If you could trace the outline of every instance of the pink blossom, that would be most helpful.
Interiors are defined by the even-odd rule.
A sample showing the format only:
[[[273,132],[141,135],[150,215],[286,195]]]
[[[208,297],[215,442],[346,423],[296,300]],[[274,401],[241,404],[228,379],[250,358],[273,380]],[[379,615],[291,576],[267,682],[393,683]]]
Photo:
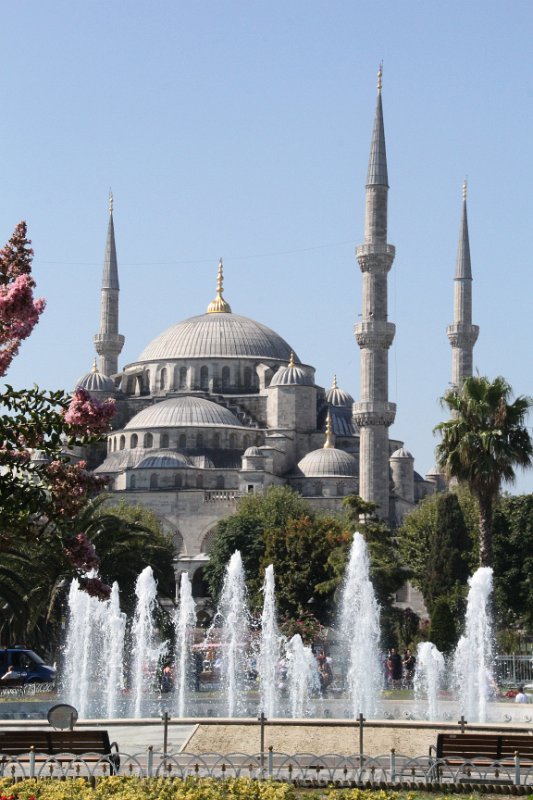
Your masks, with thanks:
[[[100,561],[98,557],[93,543],[88,538],[85,533],[79,533],[66,542],[64,550],[67,557],[74,566],[87,571],[98,568]]]
[[[109,431],[110,427],[110,423],[115,411],[115,401],[109,398],[103,403],[94,398],[84,389],[78,387],[75,391],[68,408],[64,413],[65,421],[88,436],[95,435],[100,435]]]

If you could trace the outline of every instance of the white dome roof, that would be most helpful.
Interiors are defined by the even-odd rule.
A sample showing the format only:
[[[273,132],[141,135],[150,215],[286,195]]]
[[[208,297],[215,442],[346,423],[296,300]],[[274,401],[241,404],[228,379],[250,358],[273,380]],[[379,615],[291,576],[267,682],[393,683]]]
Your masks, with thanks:
[[[82,376],[76,383],[76,388],[81,387],[90,393],[94,392],[111,393],[115,393],[115,387],[112,379],[96,370],[93,369],[92,371]]]
[[[143,351],[139,357],[138,362],[194,358],[258,358],[271,359],[288,362],[292,348],[277,334],[266,326],[245,317],[229,313],[208,313],[193,317],[172,326],[155,338]]]
[[[392,453],[390,457],[392,459],[409,459],[414,461],[414,457],[412,455],[408,450],[402,447]]]
[[[260,449],[256,446],[252,446],[248,448],[247,448],[244,453],[244,457],[260,457],[264,455]]]
[[[136,467],[138,469],[149,468],[153,469],[166,468],[185,468],[190,467],[190,462],[188,458],[180,452],[165,450],[160,450],[149,454],[138,463]]]
[[[308,453],[298,464],[299,471],[306,477],[355,477],[357,474],[357,461],[353,456],[339,449],[329,447],[325,447]]]
[[[307,374],[301,367],[288,365],[290,366],[280,367],[271,380],[270,387],[285,385],[304,385],[313,386],[314,384],[312,377]]]
[[[329,405],[334,406],[351,408],[354,402],[353,397],[347,392],[337,386],[336,376],[334,376],[333,383],[330,389],[326,393],[326,400]]]
[[[133,417],[126,425],[126,429],[140,429],[161,427],[166,428],[193,426],[223,426],[242,427],[241,422],[228,409],[215,403],[200,397],[183,396],[160,402],[145,408]]]

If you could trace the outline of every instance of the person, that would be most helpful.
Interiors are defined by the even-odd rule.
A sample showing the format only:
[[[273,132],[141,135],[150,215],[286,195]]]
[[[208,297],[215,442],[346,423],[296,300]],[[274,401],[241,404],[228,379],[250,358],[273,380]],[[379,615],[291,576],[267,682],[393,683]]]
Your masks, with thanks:
[[[397,652],[395,648],[391,648],[387,663],[387,669],[393,688],[398,688],[402,678],[402,661],[401,657]]]
[[[166,663],[163,668],[161,676],[160,687],[161,693],[165,694],[171,692],[173,687],[173,678],[172,671],[170,663]]]
[[[529,702],[528,697],[525,693],[524,691],[524,687],[523,686],[519,686],[518,688],[518,692],[515,697],[515,703],[521,703],[521,704]]]
[[[14,665],[10,665],[5,673],[1,676],[0,680],[7,683],[17,681],[22,677],[20,673],[14,669]]]
[[[197,650],[194,654],[194,687],[196,692],[199,692],[201,687],[201,675],[204,669],[204,663],[202,653]]]
[[[413,680],[415,669],[416,660],[412,653],[410,649],[407,649],[404,656],[403,662],[403,667],[405,678],[405,684],[406,688],[411,689],[413,685]]]
[[[326,696],[328,687],[332,684],[333,676],[331,666],[328,662],[326,656],[322,654],[317,658],[318,664],[320,687],[320,692],[322,696]]]

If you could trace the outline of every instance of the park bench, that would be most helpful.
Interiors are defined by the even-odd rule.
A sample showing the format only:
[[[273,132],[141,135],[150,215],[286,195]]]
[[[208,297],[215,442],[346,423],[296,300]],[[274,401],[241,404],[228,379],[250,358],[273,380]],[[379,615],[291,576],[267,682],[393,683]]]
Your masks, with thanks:
[[[437,745],[430,747],[430,755],[435,759],[437,764],[445,764],[449,766],[461,766],[466,762],[475,767],[486,768],[492,761],[494,765],[494,777],[499,778],[500,769],[509,770],[515,766],[515,756],[518,752],[521,767],[530,768],[533,764],[533,734],[477,733],[440,733],[437,737]]]
[[[31,750],[35,755],[35,762],[43,762],[52,756],[57,758],[62,764],[74,759],[81,758],[84,762],[91,763],[98,762],[103,756],[109,760],[111,774],[117,772],[120,765],[119,751],[116,742],[111,743],[107,730],[91,729],[57,730],[53,729],[31,730],[6,730],[0,730],[0,776],[3,772],[6,764],[15,756],[19,761],[29,762]]]

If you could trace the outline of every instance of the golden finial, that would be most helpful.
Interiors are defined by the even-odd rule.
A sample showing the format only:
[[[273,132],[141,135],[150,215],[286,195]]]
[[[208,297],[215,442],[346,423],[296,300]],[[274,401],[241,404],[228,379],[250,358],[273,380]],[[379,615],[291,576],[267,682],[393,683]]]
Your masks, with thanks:
[[[207,313],[231,313],[231,307],[224,299],[222,295],[223,289],[223,265],[222,258],[219,259],[217,282],[217,294],[215,299],[209,305],[207,309]]]
[[[291,351],[288,366],[290,368],[295,368],[294,355],[293,351]]]
[[[383,64],[383,61],[381,61],[378,69],[377,80],[377,85],[378,93],[381,93],[382,87]]]
[[[338,388],[336,374],[334,374],[332,383],[331,390],[334,390]]]
[[[328,410],[326,421],[326,439],[324,445],[323,444],[324,449],[330,449],[334,448],[333,435],[332,431],[331,418],[330,411]]]
[[[462,193],[463,197],[463,201],[467,199],[467,179],[465,178],[463,182]]]
[[[94,373],[98,373],[97,360],[96,355],[94,358],[92,372]]]
[[[109,195],[109,212],[111,216],[113,213],[113,194],[110,188]]]

